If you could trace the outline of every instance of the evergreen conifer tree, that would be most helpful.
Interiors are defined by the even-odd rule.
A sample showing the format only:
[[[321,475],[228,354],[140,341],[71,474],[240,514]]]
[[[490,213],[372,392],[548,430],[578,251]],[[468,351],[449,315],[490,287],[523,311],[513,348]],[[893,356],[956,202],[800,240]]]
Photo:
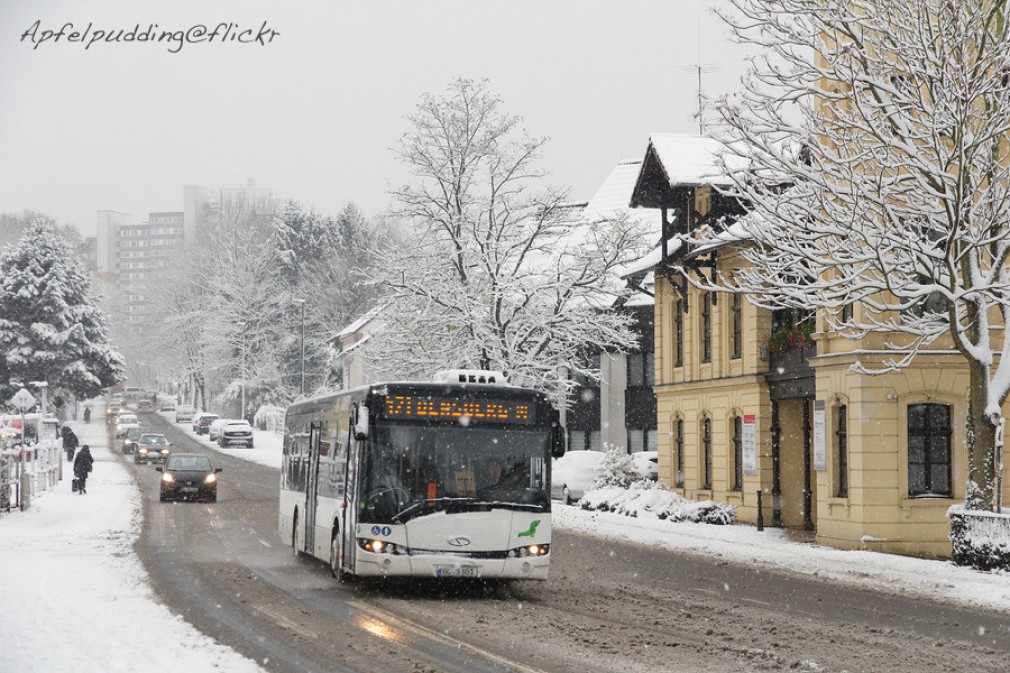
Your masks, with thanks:
[[[79,398],[92,397],[121,379],[124,366],[123,359],[109,341],[107,320],[92,292],[90,280],[73,255],[68,245],[49,222],[37,221],[29,227],[15,245],[7,247],[0,255],[0,400],[9,399],[17,389],[9,381],[47,380],[51,390],[64,389]]]

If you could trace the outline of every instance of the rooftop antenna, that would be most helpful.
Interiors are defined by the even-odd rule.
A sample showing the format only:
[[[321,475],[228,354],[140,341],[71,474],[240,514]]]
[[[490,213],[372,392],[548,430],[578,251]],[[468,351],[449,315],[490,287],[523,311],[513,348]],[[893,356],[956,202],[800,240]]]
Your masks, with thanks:
[[[697,24],[697,56],[696,63],[692,65],[679,67],[679,70],[688,72],[695,71],[697,76],[697,102],[698,106],[696,114],[694,116],[698,121],[700,135],[704,135],[705,129],[703,110],[703,97],[702,74],[716,72],[720,70],[719,66],[713,63],[702,63],[700,49],[700,15]]]

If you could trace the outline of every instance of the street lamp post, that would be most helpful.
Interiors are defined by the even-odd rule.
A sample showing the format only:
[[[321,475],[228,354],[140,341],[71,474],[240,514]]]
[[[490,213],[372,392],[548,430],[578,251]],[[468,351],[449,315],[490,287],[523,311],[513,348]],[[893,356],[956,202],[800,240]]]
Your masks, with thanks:
[[[241,378],[240,409],[240,418],[245,419],[245,387],[246,381],[245,340],[244,328],[246,324],[245,322],[237,322],[238,326],[242,328],[241,357],[241,370],[240,374]]]
[[[294,299],[293,301],[300,306],[300,394],[304,396],[305,388],[305,339],[304,309],[306,301],[303,299]]]

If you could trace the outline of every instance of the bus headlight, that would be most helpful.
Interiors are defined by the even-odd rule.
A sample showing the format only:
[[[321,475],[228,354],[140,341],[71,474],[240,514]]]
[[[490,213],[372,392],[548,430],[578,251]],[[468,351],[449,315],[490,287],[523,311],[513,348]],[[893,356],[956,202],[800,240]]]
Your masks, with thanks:
[[[360,548],[371,553],[382,554],[400,554],[405,552],[399,545],[381,540],[373,539],[358,538],[358,544]]]
[[[512,549],[508,552],[507,557],[509,558],[530,557],[543,556],[549,554],[550,544],[534,544]]]

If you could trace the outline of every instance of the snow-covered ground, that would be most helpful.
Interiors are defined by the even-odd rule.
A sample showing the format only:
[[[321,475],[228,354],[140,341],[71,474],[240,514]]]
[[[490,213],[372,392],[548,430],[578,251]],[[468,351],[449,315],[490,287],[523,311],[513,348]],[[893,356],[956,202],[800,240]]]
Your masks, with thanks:
[[[85,496],[71,494],[68,471],[59,487],[36,498],[29,511],[0,515],[0,563],[6,570],[0,596],[7,617],[0,633],[0,673],[80,673],[118,671],[144,673],[165,670],[165,662],[172,662],[172,670],[245,672],[261,670],[255,663],[204,636],[156,602],[146,576],[132,549],[141,521],[141,496],[127,470],[107,448],[103,423],[73,424],[83,443],[90,444],[97,463]],[[555,528],[603,538],[653,546],[890,591],[1010,611],[1010,574],[977,572],[940,561],[930,561],[863,551],[841,551],[792,540],[783,530],[769,529],[759,533],[750,525],[721,526],[663,521],[643,510],[635,517],[586,510],[554,503]],[[221,448],[201,437],[208,448],[274,467],[280,466],[280,436],[257,432],[255,449]]]
[[[159,673],[168,669],[195,673],[250,673],[263,671],[256,663],[203,635],[156,601],[146,574],[132,547],[141,525],[141,496],[125,466],[108,450],[104,422],[89,424],[71,423],[83,444],[89,444],[96,463],[84,496],[71,492],[70,464],[64,466],[64,480],[54,489],[37,496],[28,511],[0,515],[0,603],[5,617],[0,632],[0,673]]]

